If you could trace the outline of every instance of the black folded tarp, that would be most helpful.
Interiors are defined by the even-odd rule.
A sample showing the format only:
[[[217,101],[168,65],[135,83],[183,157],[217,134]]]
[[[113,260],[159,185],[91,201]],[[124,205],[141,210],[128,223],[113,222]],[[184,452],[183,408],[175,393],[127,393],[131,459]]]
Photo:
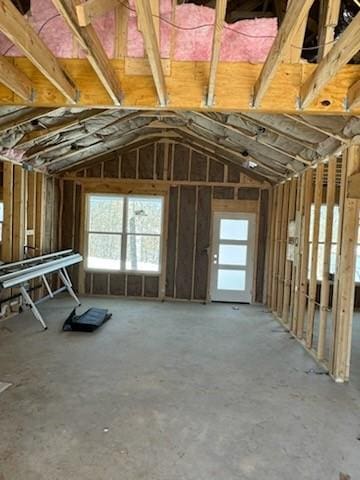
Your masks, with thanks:
[[[75,307],[65,322],[63,326],[63,331],[80,331],[91,332],[95,330],[102,325],[111,318],[112,314],[106,309],[91,308],[87,310],[87,311],[80,315],[76,315],[76,309]]]

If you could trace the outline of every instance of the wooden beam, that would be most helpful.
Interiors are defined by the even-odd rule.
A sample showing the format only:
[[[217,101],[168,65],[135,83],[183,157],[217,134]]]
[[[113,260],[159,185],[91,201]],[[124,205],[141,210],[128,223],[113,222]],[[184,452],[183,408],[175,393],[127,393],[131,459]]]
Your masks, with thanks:
[[[350,110],[354,110],[360,108],[360,80],[357,81],[357,82],[352,85],[349,89],[347,97],[347,100],[348,106]]]
[[[18,165],[14,165],[13,206],[13,212],[12,251],[12,260],[15,261],[23,258],[24,254],[25,238],[26,220],[25,216],[26,210],[26,181],[24,169]]]
[[[215,22],[214,29],[212,45],[212,53],[210,65],[209,83],[208,87],[207,98],[207,106],[212,106],[214,101],[215,93],[217,70],[220,56],[221,42],[222,35],[226,12],[227,0],[216,0]]]
[[[120,105],[121,93],[120,82],[116,76],[112,66],[92,24],[81,28],[77,22],[76,9],[76,5],[79,5],[80,0],[51,0],[65,20],[82,49],[86,52],[87,59],[96,73],[99,79],[115,105]]]
[[[320,0],[319,27],[318,42],[319,46],[317,58],[319,62],[322,59],[328,54],[332,47],[332,42],[334,41],[335,29],[338,23],[341,0]]]
[[[13,194],[14,172],[14,165],[10,162],[3,162],[3,191],[4,213],[4,217],[2,237],[2,244],[1,257],[3,261],[7,262],[11,262],[12,258],[12,245],[13,237],[12,233],[13,217]]]
[[[136,0],[136,8],[138,17],[140,22],[146,50],[152,74],[159,100],[161,106],[165,106],[167,97],[165,79],[161,62],[159,47],[153,20],[151,6],[148,0]]]
[[[22,109],[14,114],[10,114],[4,117],[4,121],[0,123],[0,134],[8,130],[13,129],[20,126],[30,122],[38,119],[55,110],[48,108],[30,108],[28,109]]]
[[[356,199],[360,199],[360,173],[356,173],[352,175],[348,178],[347,198],[351,198]]]
[[[307,348],[312,348],[313,340],[316,295],[317,289],[317,275],[318,257],[319,245],[320,223],[323,188],[324,165],[325,164],[321,163],[317,166],[316,173],[314,201],[314,210],[312,234],[312,244],[311,259],[310,276],[308,298],[308,303],[306,327],[306,344]]]
[[[295,103],[300,94],[301,78],[310,75],[316,66],[311,64],[280,65],[275,79],[270,86],[269,92],[258,109],[252,109],[250,101],[254,84],[261,70],[261,65],[235,62],[220,62],[218,66],[216,106],[208,107],[204,104],[204,92],[208,85],[209,62],[179,62],[171,61],[171,74],[166,79],[167,92],[171,102],[171,110],[185,110],[231,112],[257,112],[283,114],[300,114]],[[111,59],[110,61],[121,84],[124,97],[120,108],[127,109],[168,110],[168,107],[160,107],[152,79],[149,75],[129,75],[125,73],[125,61],[121,59]],[[114,105],[87,59],[65,59],[60,61],[76,83],[81,93],[75,106],[83,108],[114,108]],[[331,93],[332,105],[325,106],[318,102],[311,105],[304,113],[317,114],[351,115],[344,103],[348,90],[360,77],[360,65],[346,65],[338,73],[329,87],[324,88]],[[18,57],[14,59],[14,64],[32,80],[37,96],[31,106],[46,107],[61,107],[68,106],[63,97],[26,58]],[[16,96],[8,89],[0,84],[0,105],[28,105],[25,101]],[[355,115],[360,114],[360,108],[352,110],[351,114]]]
[[[337,42],[323,59],[302,87],[301,92],[301,109],[307,108],[319,95],[322,90],[334,77],[341,67],[348,63],[351,59],[360,49],[360,11],[354,18],[346,29],[342,34]],[[327,103],[332,101],[330,94],[328,99],[326,96],[322,101]]]
[[[328,165],[326,199],[326,221],[324,245],[324,249],[322,269],[323,269],[322,276],[320,302],[320,308],[319,329],[317,351],[317,358],[324,361],[325,353],[329,302],[330,286],[330,279],[329,281],[331,256],[332,238],[335,199],[336,187],[336,167],[337,161],[335,157],[331,157],[328,164]]]
[[[260,105],[276,73],[286,51],[292,41],[293,37],[302,25],[307,14],[314,0],[303,0],[302,2],[296,1],[291,2],[279,30],[259,77],[255,84],[253,105],[256,109]]]
[[[331,372],[337,382],[343,382],[349,380],[351,348],[352,324],[354,303],[355,281],[356,249],[359,225],[359,215],[360,203],[358,199],[354,199],[348,198],[345,190],[345,195],[342,212],[340,212],[341,219],[342,232],[338,249],[338,266],[336,274],[336,280],[338,283],[335,317],[334,346],[333,362],[331,368]],[[346,189],[347,178],[356,173],[360,173],[360,146],[356,145],[349,148],[346,153],[347,157],[347,162],[345,184]]]
[[[76,6],[76,11],[78,23],[80,27],[86,27],[99,17],[114,9],[119,6],[120,0],[87,0],[87,1]]]
[[[2,83],[6,86],[21,98],[27,102],[31,102],[34,98],[35,92],[32,84],[30,80],[23,72],[13,65],[11,61],[4,57],[0,57],[0,83]]]
[[[65,97],[71,103],[76,103],[77,93],[74,85],[56,58],[45,44],[40,38],[26,19],[20,13],[10,0],[0,0],[0,31],[12,41],[29,59],[39,70]]]

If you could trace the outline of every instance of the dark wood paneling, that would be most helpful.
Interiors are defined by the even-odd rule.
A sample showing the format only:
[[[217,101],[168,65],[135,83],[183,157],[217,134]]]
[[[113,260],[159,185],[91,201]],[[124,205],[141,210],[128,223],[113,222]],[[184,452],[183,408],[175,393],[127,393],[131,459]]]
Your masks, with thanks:
[[[248,187],[240,187],[238,191],[238,199],[241,200],[258,200],[260,196],[260,191],[258,188]]]
[[[156,146],[156,179],[163,179],[164,171],[165,150],[165,145],[163,144],[158,143]]]
[[[182,186],[180,190],[179,228],[178,237],[179,237],[178,246],[178,251],[176,275],[176,298],[191,299],[193,264],[194,235],[195,221],[196,187]]]
[[[112,158],[104,162],[104,165],[103,174],[105,178],[118,178],[119,176],[119,161],[118,156],[116,153]]]
[[[92,293],[95,294],[99,295],[103,295],[108,293],[107,287],[108,281],[108,274],[106,273],[93,273],[93,282]]]
[[[142,296],[142,287],[143,277],[140,275],[128,275],[127,278],[127,296]]]
[[[121,157],[121,177],[124,178],[128,178],[132,179],[136,178],[136,169],[137,155],[137,151],[135,150],[123,154]]]
[[[148,145],[139,149],[139,179],[153,179],[154,175],[154,170],[155,146],[153,143],[152,145]]]
[[[196,240],[195,272],[194,275],[194,298],[197,299],[205,300],[207,295],[208,269],[208,258],[210,243],[211,208],[211,200],[212,196],[211,187],[198,187],[197,225]]]
[[[174,159],[173,176],[173,180],[177,180],[179,181],[184,180],[188,180],[189,162],[189,157],[190,155],[189,148],[179,144],[175,145]]]
[[[74,215],[74,182],[70,180],[65,180],[63,183],[63,201],[62,224],[61,234],[62,242],[62,249],[73,248],[73,237]]]
[[[155,298],[159,296],[159,277],[153,276],[147,276],[149,277],[144,277],[144,296],[147,297]]]
[[[111,295],[115,295],[124,296],[125,294],[125,274],[123,273],[112,273],[114,274],[110,274],[110,293]]]
[[[167,252],[166,275],[166,296],[171,297],[175,296],[174,295],[175,269],[176,253],[177,217],[179,187],[171,187],[169,197],[169,206],[168,229]]]
[[[222,164],[213,159],[210,159],[209,172],[209,181],[212,182],[223,182],[224,180],[224,164]]]
[[[193,181],[206,181],[207,171],[207,158],[205,155],[201,154],[196,151],[192,151],[191,160],[191,165],[190,180]]]
[[[234,188],[232,187],[226,187],[216,186],[215,188],[214,186],[213,195],[214,199],[234,199]]]
[[[263,190],[261,193],[260,205],[258,239],[257,267],[255,300],[260,303],[263,301],[264,281],[266,250],[267,225],[268,211],[269,196],[267,190]]]

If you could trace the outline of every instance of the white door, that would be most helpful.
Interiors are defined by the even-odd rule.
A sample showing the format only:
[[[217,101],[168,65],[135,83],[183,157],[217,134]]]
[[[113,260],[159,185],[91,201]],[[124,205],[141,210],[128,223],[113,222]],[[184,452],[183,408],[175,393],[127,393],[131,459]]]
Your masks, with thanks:
[[[254,268],[255,235],[256,215],[251,213],[220,213],[214,213],[213,230],[212,268],[211,281],[211,300],[216,301],[239,302],[251,303],[252,299],[253,272]]]

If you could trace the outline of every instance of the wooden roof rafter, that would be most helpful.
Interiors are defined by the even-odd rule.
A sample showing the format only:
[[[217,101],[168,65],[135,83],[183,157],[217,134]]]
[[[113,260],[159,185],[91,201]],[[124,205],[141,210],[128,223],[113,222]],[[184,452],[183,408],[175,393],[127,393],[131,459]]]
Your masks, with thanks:
[[[351,58],[360,50],[360,11],[353,19],[350,24],[342,34],[337,41],[303,85],[301,89],[301,93],[300,104],[302,109],[309,107],[314,100],[318,97],[322,90],[333,78],[340,69],[351,60]],[[325,98],[321,103],[331,105],[331,98]]]
[[[21,98],[27,102],[32,102],[34,96],[35,90],[33,85],[30,79],[18,68],[14,65],[12,61],[4,57],[0,57],[0,82],[6,86],[17,95]]]
[[[12,3],[11,0],[0,0],[0,31],[12,41],[29,59],[39,70],[65,97],[71,103],[76,103],[77,99],[77,92],[73,83],[56,58],[27,21]]]
[[[92,25],[84,26],[79,26],[76,11],[76,5],[80,5],[80,0],[52,0],[54,5],[62,16],[73,33],[80,46],[85,52],[88,60],[111,99],[115,105],[120,105],[121,101],[121,90],[120,83],[101,43]]]

